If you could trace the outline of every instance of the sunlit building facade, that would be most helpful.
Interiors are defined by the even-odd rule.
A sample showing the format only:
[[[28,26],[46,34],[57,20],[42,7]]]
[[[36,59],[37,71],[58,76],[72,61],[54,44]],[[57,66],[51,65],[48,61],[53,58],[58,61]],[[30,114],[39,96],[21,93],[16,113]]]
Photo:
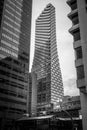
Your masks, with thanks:
[[[80,92],[81,106],[82,112],[83,126],[83,130],[87,130],[87,0],[67,0],[67,4],[70,6],[71,10],[71,11],[68,15],[68,16],[72,22],[72,26],[69,30],[69,31],[73,36],[74,41],[73,44],[75,52],[75,59],[76,57],[75,63],[77,74],[77,87],[79,88]]]
[[[35,42],[35,51],[33,63],[32,70],[32,112],[33,110],[32,114],[36,109],[38,114],[39,111],[48,111],[54,108],[52,107],[55,106],[60,99],[62,99],[63,95],[63,85],[62,80],[61,73],[58,56],[57,50],[56,39],[56,31],[55,14],[55,8],[52,4],[48,4],[37,19],[36,22]]]
[[[19,117],[28,111],[28,95],[30,94],[27,94],[29,83],[28,84],[29,74],[28,76],[29,68],[30,42],[31,22],[32,2],[32,0],[0,0],[0,123],[4,128],[3,123],[3,121],[7,119],[10,120],[15,119]]]

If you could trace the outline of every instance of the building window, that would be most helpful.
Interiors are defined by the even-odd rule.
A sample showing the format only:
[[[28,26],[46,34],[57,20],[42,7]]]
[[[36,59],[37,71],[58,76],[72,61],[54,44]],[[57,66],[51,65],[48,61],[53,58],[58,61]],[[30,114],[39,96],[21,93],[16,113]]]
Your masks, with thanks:
[[[40,86],[38,86],[38,92],[41,92],[42,91],[42,87]]]
[[[86,90],[86,86],[82,86],[80,89],[81,92],[85,92]]]
[[[84,78],[84,66],[82,65],[80,66],[78,66],[77,69],[77,79],[81,79]]]
[[[75,49],[76,55],[76,59],[78,59],[82,58],[82,47],[79,47]]]
[[[45,102],[46,100],[46,94],[42,94],[42,102]]]
[[[37,103],[41,103],[41,95],[38,95],[37,98]]]
[[[38,83],[38,92],[41,92],[42,90],[42,82],[40,80]]]
[[[43,83],[42,88],[44,92],[46,89],[46,83]]]
[[[71,9],[73,10],[77,9],[77,1],[76,0],[72,2],[71,5]]]
[[[73,32],[74,41],[77,41],[81,39],[80,36],[80,30],[79,29]]]
[[[75,13],[73,17],[72,15],[72,19],[73,25],[75,25],[79,23],[78,14],[77,12],[76,15]]]
[[[87,4],[87,0],[85,0],[86,5]]]
[[[40,112],[41,110],[41,108],[39,108],[38,107],[37,112]]]

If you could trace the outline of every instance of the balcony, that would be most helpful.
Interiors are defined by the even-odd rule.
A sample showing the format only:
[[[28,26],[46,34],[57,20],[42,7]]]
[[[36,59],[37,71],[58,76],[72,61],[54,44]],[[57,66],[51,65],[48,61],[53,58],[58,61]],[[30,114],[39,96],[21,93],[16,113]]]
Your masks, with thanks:
[[[82,91],[86,93],[86,88],[85,79],[84,78],[82,79],[77,80],[77,88],[79,88],[80,90],[84,90]]]
[[[69,31],[73,36],[73,32],[78,29],[79,29],[79,24],[75,24],[77,25],[73,25],[69,30]]]
[[[68,15],[68,16],[72,21],[72,17],[76,14],[78,13],[78,9],[74,9],[76,10],[72,10]]]
[[[73,10],[77,9],[77,4],[76,0],[67,0],[67,3],[71,8]]]

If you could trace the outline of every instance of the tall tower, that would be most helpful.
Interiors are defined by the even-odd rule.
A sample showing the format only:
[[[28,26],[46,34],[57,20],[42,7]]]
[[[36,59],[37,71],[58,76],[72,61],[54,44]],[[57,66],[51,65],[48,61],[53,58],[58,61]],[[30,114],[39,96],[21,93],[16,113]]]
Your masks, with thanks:
[[[48,4],[44,10],[42,12],[38,18],[37,17],[36,24],[35,47],[35,51],[33,63],[32,70],[32,79],[33,77],[32,86],[32,114],[36,109],[37,107],[37,112],[45,110],[47,111],[51,109],[52,107],[52,105],[57,104],[58,100],[62,99],[63,95],[63,86],[61,74],[59,62],[57,51],[56,38],[56,33],[55,16],[55,9],[53,5],[52,4]]]
[[[72,22],[72,26],[69,30],[69,31],[73,36],[74,41],[73,44],[76,56],[75,64],[77,73],[77,87],[78,87],[80,91],[81,105],[82,114],[83,126],[83,130],[87,130],[87,0],[67,0],[67,4],[71,7],[71,11],[68,15],[68,16]]]
[[[29,67],[29,63],[30,47],[31,21],[32,1],[33,0],[0,0],[0,122],[2,122],[1,124],[8,119],[10,120],[15,119],[19,117],[24,113],[26,113],[28,108],[28,89],[29,85],[28,81],[29,77],[28,78]]]

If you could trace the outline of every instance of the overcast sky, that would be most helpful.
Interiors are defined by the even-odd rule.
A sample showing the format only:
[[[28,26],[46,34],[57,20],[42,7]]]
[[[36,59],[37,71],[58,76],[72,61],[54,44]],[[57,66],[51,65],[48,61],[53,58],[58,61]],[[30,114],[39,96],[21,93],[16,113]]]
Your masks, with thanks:
[[[32,22],[31,39],[31,47],[30,64],[30,71],[31,69],[33,58],[34,53],[35,37],[35,21],[40,14],[44,9],[48,3],[50,3],[55,7],[56,15],[56,33],[57,45],[58,53],[60,64],[62,74],[64,90],[64,94],[67,95],[72,95],[70,96],[78,95],[79,93],[79,91],[76,86],[76,73],[75,66],[74,62],[75,58],[73,46],[73,38],[71,34],[69,34],[68,30],[72,25],[71,21],[68,19],[67,15],[70,11],[70,9],[68,5],[66,4],[66,0],[33,0],[32,17]]]

